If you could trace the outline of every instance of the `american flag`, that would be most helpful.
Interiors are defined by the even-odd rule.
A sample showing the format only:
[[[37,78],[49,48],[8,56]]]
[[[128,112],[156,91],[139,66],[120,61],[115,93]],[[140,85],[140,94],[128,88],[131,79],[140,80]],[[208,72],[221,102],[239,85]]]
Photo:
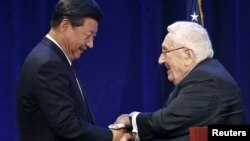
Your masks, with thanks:
[[[204,25],[204,17],[202,9],[202,0],[186,0],[187,6],[187,20],[190,21],[196,22],[202,25],[203,27]]]

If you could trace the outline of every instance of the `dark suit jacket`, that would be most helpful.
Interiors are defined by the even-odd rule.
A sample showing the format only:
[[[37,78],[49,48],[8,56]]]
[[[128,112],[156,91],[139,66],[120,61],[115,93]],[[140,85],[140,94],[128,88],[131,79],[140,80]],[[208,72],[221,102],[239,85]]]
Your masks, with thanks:
[[[45,37],[28,55],[24,63],[20,77],[17,93],[17,109],[21,141],[95,141],[112,141],[112,131],[95,126],[94,127],[94,122],[88,105],[86,96],[82,97],[78,85],[70,67],[68,60],[58,46]]]
[[[167,106],[155,112],[147,114],[148,113],[142,113],[138,115],[137,120],[138,130],[141,141],[146,140],[150,140],[153,138],[161,138],[165,140],[172,141],[189,141],[189,128],[195,126],[199,127],[206,126],[210,124],[242,124],[244,121],[244,113],[242,100],[239,88],[234,80],[218,60],[212,59],[206,59],[197,65],[176,87],[169,97],[167,102]]]

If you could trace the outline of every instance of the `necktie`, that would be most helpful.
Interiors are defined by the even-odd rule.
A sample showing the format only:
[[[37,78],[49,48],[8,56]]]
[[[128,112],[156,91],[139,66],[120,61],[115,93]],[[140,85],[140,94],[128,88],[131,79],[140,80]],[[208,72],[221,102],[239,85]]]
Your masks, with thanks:
[[[75,67],[72,63],[71,68],[71,69],[74,75],[78,86],[82,97],[85,102],[85,97],[84,97],[82,89],[79,82],[75,68]]]
[[[72,72],[74,75],[78,86],[83,100],[86,107],[87,112],[88,110],[87,116],[89,121],[94,124],[95,122],[93,117],[89,106],[87,100],[84,95],[83,91],[84,89],[83,90],[79,82],[76,71],[75,67],[72,63],[71,68]]]

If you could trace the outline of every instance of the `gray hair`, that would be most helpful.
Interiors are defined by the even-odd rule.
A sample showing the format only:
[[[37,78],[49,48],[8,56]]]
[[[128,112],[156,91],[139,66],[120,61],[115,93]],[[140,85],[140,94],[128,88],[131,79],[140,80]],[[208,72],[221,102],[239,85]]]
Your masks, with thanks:
[[[169,25],[167,29],[170,34],[171,32],[173,36],[172,37],[174,44],[180,47],[185,47],[189,49],[193,50],[197,60],[195,61],[198,63],[203,60],[207,58],[212,58],[214,54],[214,51],[213,51],[211,42],[209,38],[209,36],[205,28],[198,24],[193,22],[181,21],[179,21]]]

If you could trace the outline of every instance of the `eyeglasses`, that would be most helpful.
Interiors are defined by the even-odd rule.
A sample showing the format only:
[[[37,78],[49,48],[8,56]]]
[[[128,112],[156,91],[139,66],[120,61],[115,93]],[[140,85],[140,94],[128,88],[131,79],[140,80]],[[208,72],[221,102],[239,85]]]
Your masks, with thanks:
[[[74,30],[77,30],[78,34],[82,34],[80,35],[84,34],[85,39],[87,39],[87,40],[92,38],[93,40],[95,38],[96,34],[91,32],[92,31],[85,31],[87,30],[82,27],[73,27]]]
[[[163,50],[162,53],[169,53],[173,51],[179,50],[187,47],[181,47],[179,48],[178,48],[170,50]]]
[[[95,38],[96,34],[94,34],[83,32],[85,34],[86,38],[86,39],[90,39],[91,37],[94,38]]]

